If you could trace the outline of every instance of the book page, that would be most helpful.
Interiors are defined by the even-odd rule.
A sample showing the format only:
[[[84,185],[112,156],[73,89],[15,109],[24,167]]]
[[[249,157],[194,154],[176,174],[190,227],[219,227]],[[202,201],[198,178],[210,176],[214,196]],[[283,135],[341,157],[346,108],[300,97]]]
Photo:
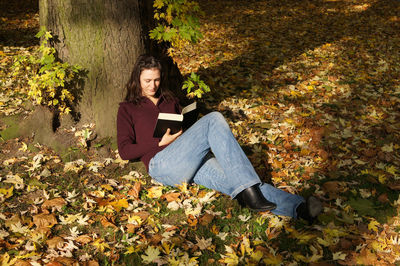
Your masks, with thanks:
[[[165,113],[159,113],[158,118],[159,119],[168,120],[179,121],[183,121],[183,115],[179,114]]]
[[[182,114],[184,114],[196,109],[197,107],[197,102],[193,102],[193,103],[187,106],[182,109]]]

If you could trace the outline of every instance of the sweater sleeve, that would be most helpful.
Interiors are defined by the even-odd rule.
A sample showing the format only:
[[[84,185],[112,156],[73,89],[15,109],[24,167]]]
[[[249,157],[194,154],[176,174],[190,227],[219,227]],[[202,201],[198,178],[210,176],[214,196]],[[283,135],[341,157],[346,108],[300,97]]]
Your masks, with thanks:
[[[141,158],[144,155],[150,150],[158,148],[158,140],[154,139],[146,143],[136,143],[136,138],[135,133],[134,124],[126,108],[124,105],[120,105],[117,116],[117,133],[118,151],[122,159],[127,160],[132,160]]]

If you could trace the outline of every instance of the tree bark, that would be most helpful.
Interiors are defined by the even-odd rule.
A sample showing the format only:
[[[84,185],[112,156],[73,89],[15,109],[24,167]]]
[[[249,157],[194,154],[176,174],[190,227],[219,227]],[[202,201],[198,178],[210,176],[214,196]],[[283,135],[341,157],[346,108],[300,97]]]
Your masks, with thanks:
[[[40,26],[45,26],[57,39],[54,45],[61,60],[74,64],[78,64],[87,70],[87,76],[77,110],[81,115],[80,120],[84,123],[94,122],[96,126],[96,131],[99,136],[116,136],[116,115],[119,102],[123,101],[125,84],[128,80],[135,61],[138,55],[149,51],[148,29],[153,17],[151,5],[152,0],[119,0],[115,1],[103,0],[39,0]]]

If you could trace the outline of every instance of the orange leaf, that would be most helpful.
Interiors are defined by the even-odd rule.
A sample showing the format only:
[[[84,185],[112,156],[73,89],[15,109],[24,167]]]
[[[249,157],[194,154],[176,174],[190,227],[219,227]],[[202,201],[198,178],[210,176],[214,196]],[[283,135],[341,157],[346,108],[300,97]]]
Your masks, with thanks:
[[[118,227],[114,225],[114,224],[107,220],[107,218],[103,216],[100,220],[102,225],[105,227],[111,227],[116,228]]]
[[[139,194],[141,190],[141,186],[142,186],[140,182],[135,182],[135,183],[132,189],[128,191],[128,195],[136,199],[139,198]]]
[[[165,199],[167,200],[167,202],[178,201],[179,199],[179,195],[180,197],[181,193],[177,192],[173,193],[169,193],[165,194],[160,198]]]

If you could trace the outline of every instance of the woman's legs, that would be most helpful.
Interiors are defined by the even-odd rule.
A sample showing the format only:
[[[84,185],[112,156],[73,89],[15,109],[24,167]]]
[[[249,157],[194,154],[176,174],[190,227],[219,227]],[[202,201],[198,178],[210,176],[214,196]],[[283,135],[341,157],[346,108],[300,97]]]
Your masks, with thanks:
[[[205,116],[198,121],[176,140],[162,151],[156,154],[150,162],[149,169],[149,173],[153,178],[162,183],[168,185],[175,185],[192,181],[234,197],[243,190],[261,182],[253,167],[234,137],[230,129],[223,116],[216,111]],[[267,184],[263,184],[259,186],[266,199],[279,205],[273,212],[277,214],[296,217],[295,209],[304,199],[299,196],[290,194]],[[207,155],[211,149],[216,158],[208,158]]]
[[[217,190],[234,197],[243,190],[253,185],[261,182],[250,162],[237,142],[223,116],[217,112],[212,112],[199,120],[186,131],[177,139],[162,151],[156,154],[150,162],[149,167],[149,174],[158,181],[168,185],[173,185],[191,181],[202,164],[207,164],[204,159],[211,149],[226,176],[229,177]],[[203,175],[214,175],[212,168],[207,167],[211,172]]]

